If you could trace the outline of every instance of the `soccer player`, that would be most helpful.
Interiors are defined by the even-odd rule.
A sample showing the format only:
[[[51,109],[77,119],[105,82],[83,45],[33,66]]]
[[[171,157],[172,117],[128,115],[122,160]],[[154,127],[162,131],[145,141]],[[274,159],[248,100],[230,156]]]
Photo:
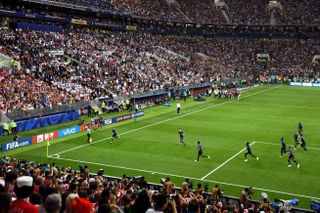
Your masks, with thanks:
[[[203,155],[202,144],[201,146],[200,141],[198,141],[197,144],[198,151],[197,160],[196,158],[195,162],[198,162],[200,157],[205,157],[209,159],[212,158],[208,155]]]
[[[92,143],[91,132],[90,126],[88,126],[87,131],[87,135],[88,139],[87,137],[87,142],[91,144]]]
[[[178,116],[180,114],[180,110],[181,106],[179,101],[177,104],[177,112]]]
[[[179,132],[180,142],[181,143],[185,146],[184,139],[184,134],[185,134],[183,130],[180,128]]]
[[[298,125],[298,131],[300,135],[302,135],[303,127],[301,122],[299,122]]]
[[[295,150],[300,143],[299,142],[299,136],[296,132],[294,135],[294,138]]]
[[[296,164],[298,169],[300,166],[300,164],[295,160],[294,151],[289,145],[288,150],[288,167],[289,167],[293,166],[291,165],[291,161],[294,161]]]
[[[257,159],[255,160],[259,160],[259,157],[252,154],[252,152],[251,147],[249,142],[247,142],[246,145],[246,149],[247,151],[244,156],[245,158],[244,162],[245,161],[248,161],[247,155],[249,155],[255,158]]]
[[[286,144],[284,139],[282,136],[281,141],[281,153],[280,157],[282,157],[285,152],[286,154]]]
[[[103,119],[100,115],[98,118],[98,122],[99,130],[102,131],[103,125]]]
[[[112,131],[112,136],[110,144],[111,142],[112,144],[115,138],[119,139],[119,137],[115,128],[113,128]]]
[[[303,135],[301,135],[300,137],[301,143],[301,147],[305,150],[303,151],[307,152],[307,149],[306,142]]]

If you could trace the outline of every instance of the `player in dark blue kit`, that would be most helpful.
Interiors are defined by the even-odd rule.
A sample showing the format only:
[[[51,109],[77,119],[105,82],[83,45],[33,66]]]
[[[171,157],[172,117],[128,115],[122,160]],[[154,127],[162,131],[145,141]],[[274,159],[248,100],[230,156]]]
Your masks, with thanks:
[[[302,135],[303,129],[302,123],[300,121],[298,124],[298,131],[300,135]]]
[[[300,164],[295,160],[294,151],[289,145],[288,150],[288,167],[289,167],[293,166],[291,165],[291,161],[294,161],[296,164],[298,169],[300,166]]]
[[[205,157],[209,159],[212,158],[208,155],[203,155],[202,144],[201,146],[200,141],[198,141],[197,144],[198,153],[197,157],[198,158],[194,161],[197,162],[199,161],[200,157]]]
[[[252,154],[252,152],[251,147],[249,142],[247,142],[246,145],[246,149],[247,151],[244,156],[245,158],[244,162],[245,161],[248,161],[247,155],[251,155],[253,157],[257,159],[255,160],[259,160],[259,157]]]
[[[285,152],[286,154],[286,144],[284,139],[282,136],[281,141],[281,153],[280,157],[282,157]]]
[[[119,139],[119,137],[115,128],[113,128],[112,131],[112,136],[110,144],[111,142],[112,144],[115,138],[118,139]]]
[[[185,147],[184,138],[184,134],[185,134],[183,130],[180,128],[179,131],[180,143],[182,143]]]
[[[306,142],[303,135],[301,135],[300,138],[301,143],[301,147],[303,148],[306,153],[307,151],[307,149]]]
[[[300,143],[299,140],[299,136],[296,132],[294,135],[294,140],[295,150]]]

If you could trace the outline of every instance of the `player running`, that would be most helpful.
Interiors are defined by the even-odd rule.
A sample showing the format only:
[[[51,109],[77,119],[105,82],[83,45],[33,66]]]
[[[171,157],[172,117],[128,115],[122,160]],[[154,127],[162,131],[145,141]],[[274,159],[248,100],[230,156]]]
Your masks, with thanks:
[[[307,149],[306,142],[303,135],[301,135],[300,138],[301,143],[301,147],[303,148],[306,153],[307,151]]]
[[[180,143],[182,143],[185,147],[186,144],[184,142],[184,134],[185,134],[183,130],[183,129],[180,128],[179,131]]]
[[[288,167],[289,167],[293,166],[291,165],[291,161],[295,162],[297,166],[298,169],[300,166],[300,164],[295,160],[294,151],[289,145],[288,150]]]
[[[300,135],[302,135],[303,129],[302,123],[300,121],[298,124],[298,131]]]
[[[294,142],[295,148],[294,148],[295,150],[300,143],[299,140],[299,136],[296,132],[294,135]]]
[[[116,129],[114,127],[112,130],[112,136],[110,144],[111,142],[112,144],[115,138],[118,139],[120,138],[117,133]]]
[[[280,157],[282,157],[285,152],[286,154],[286,144],[284,139],[282,136],[281,141],[281,153]]]
[[[87,141],[88,143],[92,144],[91,131],[90,126],[88,126],[87,131],[87,138],[88,136]]]
[[[249,155],[255,158],[257,159],[255,160],[259,160],[259,157],[252,154],[252,152],[251,147],[249,142],[247,142],[246,145],[246,149],[247,151],[244,156],[245,158],[244,162],[245,161],[248,161],[247,155]]]
[[[180,110],[181,106],[180,102],[178,102],[176,108],[177,106],[177,115],[181,114],[180,113]]]
[[[195,162],[198,162],[200,158],[201,157],[205,157],[209,159],[210,159],[212,158],[208,155],[203,155],[203,151],[202,146],[200,143],[200,141],[198,141],[197,144],[198,151],[197,160],[196,158]]]

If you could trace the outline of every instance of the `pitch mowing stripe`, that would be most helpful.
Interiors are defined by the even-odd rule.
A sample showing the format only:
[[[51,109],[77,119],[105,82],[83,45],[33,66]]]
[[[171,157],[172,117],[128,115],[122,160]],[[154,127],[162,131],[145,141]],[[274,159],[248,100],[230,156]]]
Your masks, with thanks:
[[[141,172],[150,173],[153,175],[156,174],[167,176],[182,178],[187,178],[199,181],[214,183],[241,188],[244,188],[249,186],[245,185],[231,183],[220,181],[204,179],[194,178],[196,177],[190,177],[179,175],[154,171],[125,167],[121,166],[111,165],[100,163],[72,159],[66,158],[59,158],[49,157],[57,160],[61,160],[73,162],[89,164],[101,166],[116,168]],[[274,193],[287,195],[292,196],[305,198],[310,199],[314,199],[319,200],[320,198],[312,196],[287,192],[277,190],[269,189],[254,186],[250,186],[257,190],[262,191]]]
[[[203,180],[213,173],[218,170],[230,161],[240,154],[245,150],[246,150],[246,147],[244,148],[234,155],[225,161],[217,167],[208,173],[199,180]],[[257,142],[253,142],[250,144],[251,146],[255,144]]]
[[[260,141],[256,141],[256,143],[261,144],[272,145],[281,147],[280,146],[282,145],[280,143],[278,144],[270,142]],[[312,150],[320,151],[320,148],[316,147],[308,147],[307,145],[307,149]]]
[[[238,102],[237,104],[244,105],[254,106],[271,107],[276,107],[293,108],[309,109],[312,110],[319,110],[320,108],[320,107],[314,107],[299,105],[301,106],[297,105],[293,105],[277,104],[259,104],[244,102],[246,103],[242,102]]]
[[[135,129],[119,134],[120,136],[123,135],[125,135],[134,132],[153,126],[167,122],[178,118],[188,116],[188,115],[200,112],[213,108],[238,101],[235,99],[233,100],[231,100],[217,104],[200,109],[185,113],[181,115],[177,116],[157,122]],[[58,155],[72,151],[85,147],[92,145],[92,144],[85,144],[83,145],[77,146],[48,156],[48,157],[52,157],[53,156]],[[240,99],[240,100],[244,99],[260,94],[261,94],[278,88],[282,86],[280,85],[262,91],[251,94]],[[103,139],[99,140],[93,144],[96,144],[111,139],[111,137],[110,137]]]

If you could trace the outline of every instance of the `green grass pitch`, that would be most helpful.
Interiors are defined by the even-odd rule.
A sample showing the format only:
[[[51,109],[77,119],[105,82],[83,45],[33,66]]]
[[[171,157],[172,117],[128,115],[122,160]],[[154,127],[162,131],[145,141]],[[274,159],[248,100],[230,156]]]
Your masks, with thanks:
[[[106,175],[119,176],[125,174],[129,176],[144,175],[149,182],[159,183],[160,178],[170,176],[176,185],[180,186],[184,178],[188,177],[193,180],[194,186],[199,182],[204,183],[208,182],[211,187],[218,182],[227,195],[239,196],[243,186],[253,186],[255,194],[253,198],[258,200],[262,191],[267,193],[271,199],[278,198],[287,199],[296,198],[300,200],[299,207],[310,208],[310,199],[320,199],[319,179],[320,175],[320,138],[319,134],[320,126],[320,88],[278,86],[264,86],[246,91],[242,94],[240,101],[220,100],[210,98],[205,102],[195,102],[190,99],[186,103],[182,102],[181,115],[177,117],[174,101],[172,107],[159,106],[147,109],[144,117],[107,126],[103,130],[92,132],[94,145],[87,145],[85,132],[52,141],[49,152],[49,158],[46,157],[45,144],[40,144],[5,153],[9,155],[30,160],[50,162],[55,162],[60,165],[71,166],[77,170],[79,164],[85,164],[89,166],[91,172],[97,172],[100,167],[104,169]],[[296,158],[302,166],[298,169],[295,165],[288,169],[287,156],[280,158],[280,138],[284,137],[288,145],[293,143],[293,135],[296,131],[299,120],[303,125],[305,138],[309,149],[307,154],[300,148],[295,151]],[[244,162],[244,149],[246,141],[253,143],[252,147],[253,153],[260,157],[259,161],[250,157],[248,161]],[[211,155],[211,159],[201,158],[199,162],[195,162],[197,151],[197,143],[198,139],[202,143],[205,154]],[[110,144],[111,130],[115,126],[120,136],[120,140]],[[186,147],[179,143],[178,128],[184,128]]]

